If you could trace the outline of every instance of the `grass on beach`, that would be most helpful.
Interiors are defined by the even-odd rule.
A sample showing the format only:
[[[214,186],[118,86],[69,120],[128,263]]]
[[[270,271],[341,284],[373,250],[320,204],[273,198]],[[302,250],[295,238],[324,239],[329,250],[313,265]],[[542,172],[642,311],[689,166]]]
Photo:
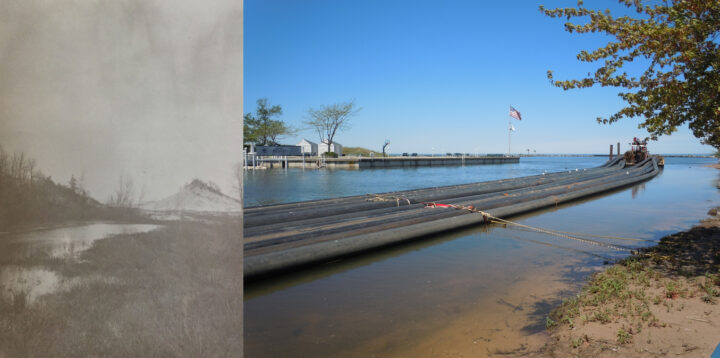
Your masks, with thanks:
[[[664,237],[657,246],[646,249],[592,277],[579,295],[566,300],[547,317],[546,324],[554,340],[543,352],[550,356],[610,356],[620,354],[634,356],[681,354],[693,351],[698,354],[709,354],[714,349],[718,339],[709,328],[720,324],[720,311],[716,305],[720,297],[720,219],[714,218],[688,231]]]
[[[348,155],[356,155],[369,156],[372,154],[371,153],[376,156],[381,155],[383,153],[361,147],[344,147],[343,150],[343,154]]]

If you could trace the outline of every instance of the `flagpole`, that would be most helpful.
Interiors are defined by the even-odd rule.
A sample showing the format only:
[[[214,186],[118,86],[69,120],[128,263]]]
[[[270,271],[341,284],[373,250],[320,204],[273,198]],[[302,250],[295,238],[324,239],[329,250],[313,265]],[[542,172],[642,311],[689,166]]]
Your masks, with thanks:
[[[512,118],[514,118],[521,121],[521,117],[520,112],[519,112],[511,106],[510,107],[510,111],[509,115],[510,115],[508,131],[508,156],[512,155],[511,154],[511,132],[515,130],[513,125],[512,124]]]
[[[510,157],[511,153],[511,141],[512,123],[512,116],[509,120],[508,133],[508,157]]]

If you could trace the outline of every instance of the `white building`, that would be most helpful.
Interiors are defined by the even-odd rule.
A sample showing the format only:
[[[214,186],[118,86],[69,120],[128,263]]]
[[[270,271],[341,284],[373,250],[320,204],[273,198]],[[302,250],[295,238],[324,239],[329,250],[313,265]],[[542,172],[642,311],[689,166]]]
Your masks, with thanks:
[[[342,145],[338,143],[333,141],[333,142],[331,147],[329,151],[328,148],[327,140],[323,140],[323,142],[319,144],[318,145],[318,154],[320,154],[328,152],[333,152],[337,154],[338,156],[342,156]]]
[[[305,139],[302,140],[296,145],[301,147],[301,153],[304,153],[305,155],[316,156],[318,155],[318,144]]]

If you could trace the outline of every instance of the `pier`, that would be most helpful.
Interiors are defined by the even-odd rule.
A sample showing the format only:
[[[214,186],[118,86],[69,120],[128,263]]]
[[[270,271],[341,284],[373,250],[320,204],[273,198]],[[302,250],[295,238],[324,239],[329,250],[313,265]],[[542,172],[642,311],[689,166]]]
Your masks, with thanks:
[[[375,158],[371,157],[348,157],[332,158],[288,156],[279,158],[268,158],[258,157],[256,160],[257,166],[262,166],[268,168],[304,168],[308,169],[317,168],[346,169],[385,168],[412,167],[445,166],[478,165],[499,164],[510,164],[519,163],[520,156],[409,156],[379,157]],[[252,164],[252,159],[246,161]]]
[[[254,277],[314,263],[323,262],[348,255],[467,226],[488,223],[488,217],[504,218],[625,187],[651,179],[659,173],[658,158],[652,157],[632,166],[627,166],[622,158],[617,158],[599,167],[476,183],[300,202],[245,208],[244,213],[244,277]]]

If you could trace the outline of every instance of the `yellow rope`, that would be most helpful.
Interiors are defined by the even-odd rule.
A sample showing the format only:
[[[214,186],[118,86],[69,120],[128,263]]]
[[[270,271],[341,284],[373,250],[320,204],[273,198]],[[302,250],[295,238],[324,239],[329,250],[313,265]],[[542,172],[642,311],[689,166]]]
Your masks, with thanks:
[[[478,213],[482,215],[485,221],[521,227],[529,230],[546,234],[565,238],[581,242],[592,245],[601,246],[620,251],[632,251],[632,248],[616,245],[594,240],[573,236],[574,233],[570,233],[547,229],[539,228],[517,223],[496,217],[490,214],[477,209],[473,206],[465,206],[448,204],[426,203],[425,202],[426,208],[447,207],[462,210],[467,210],[473,213]],[[577,234],[584,236],[595,236],[593,235]]]
[[[507,236],[513,239],[547,246],[555,248],[567,250],[581,253],[596,257],[601,258],[609,262],[617,262],[616,258],[613,258],[592,252],[574,248],[557,245],[551,243],[535,240],[520,237],[516,235],[507,234]]]
[[[411,201],[407,198],[403,197],[399,197],[388,195],[372,194],[368,194],[368,199],[367,197],[366,201],[396,201],[396,205],[399,207],[400,206],[400,202],[403,201],[407,202],[407,205],[411,205]]]
[[[592,245],[601,246],[609,248],[620,251],[630,251],[633,249],[626,247],[620,246],[583,238],[577,237],[556,232],[549,230],[529,226],[494,217],[487,214],[486,215],[491,218],[491,222],[499,223],[517,226],[521,227],[538,232],[543,233],[550,235],[561,237],[581,242]]]
[[[544,230],[552,231],[558,233],[571,235],[591,237],[600,238],[629,241],[646,242],[656,242],[652,240],[643,239],[631,238],[611,236],[598,235],[582,233],[570,232],[563,231],[551,229],[546,229]]]

